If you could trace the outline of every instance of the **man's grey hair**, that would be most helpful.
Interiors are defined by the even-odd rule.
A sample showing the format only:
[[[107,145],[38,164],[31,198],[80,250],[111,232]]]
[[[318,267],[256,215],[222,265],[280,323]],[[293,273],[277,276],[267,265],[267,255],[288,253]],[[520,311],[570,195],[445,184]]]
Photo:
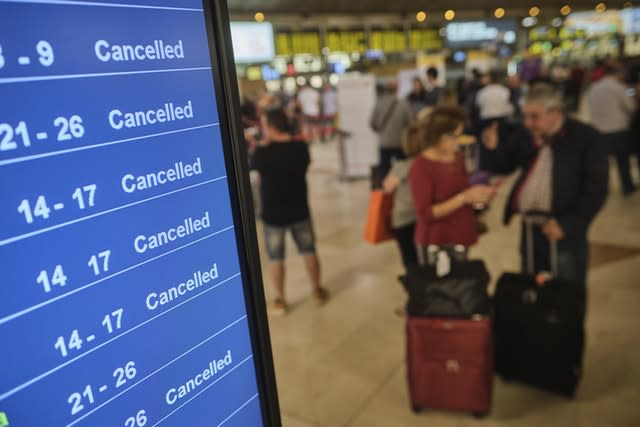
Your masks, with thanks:
[[[525,104],[530,103],[539,103],[544,107],[546,111],[557,110],[564,110],[564,101],[562,93],[549,84],[544,83],[540,83],[531,87],[522,100]]]

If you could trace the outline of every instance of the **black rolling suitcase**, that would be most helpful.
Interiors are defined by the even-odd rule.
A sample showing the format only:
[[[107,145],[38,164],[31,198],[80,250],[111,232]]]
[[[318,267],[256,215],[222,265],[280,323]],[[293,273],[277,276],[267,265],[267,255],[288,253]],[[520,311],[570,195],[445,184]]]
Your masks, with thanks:
[[[581,377],[582,361],[584,349],[584,329],[586,298],[585,285],[555,278],[545,281],[543,285],[538,284],[534,274],[504,273],[499,280],[494,297],[495,308],[494,321],[495,355],[495,368],[497,373],[508,381],[517,381],[570,397],[574,396]],[[557,264],[557,244],[551,244],[552,265]],[[532,225],[529,220],[527,227],[529,234],[528,241],[532,242]],[[533,271],[533,260],[529,259],[529,271]],[[527,257],[532,258],[532,249],[529,245]]]

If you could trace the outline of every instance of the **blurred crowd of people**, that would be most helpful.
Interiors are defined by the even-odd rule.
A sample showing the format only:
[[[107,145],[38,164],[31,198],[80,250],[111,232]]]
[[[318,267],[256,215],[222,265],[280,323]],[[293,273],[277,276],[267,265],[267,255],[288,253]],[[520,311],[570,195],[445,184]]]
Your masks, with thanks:
[[[259,117],[267,110],[280,108],[287,114],[293,127],[292,131],[307,142],[321,141],[323,142],[333,138],[337,130],[336,123],[338,112],[338,100],[336,88],[328,82],[324,83],[321,90],[316,89],[308,82],[298,88],[293,96],[283,91],[272,93],[266,91],[254,100],[244,97],[241,103],[241,115],[244,129],[250,131],[245,134],[250,150],[254,149],[260,129]]]
[[[415,76],[410,94],[398,97],[398,84],[394,79],[386,80],[370,116],[369,126],[377,134],[380,159],[377,172],[384,190],[395,195],[393,227],[404,265],[428,262],[429,247],[435,245],[464,253],[475,244],[483,229],[479,216],[490,206],[504,175],[520,171],[505,208],[505,224],[515,214],[540,215],[533,235],[521,235],[521,253],[533,245],[535,269],[549,271],[550,242],[558,243],[559,276],[585,282],[588,262],[587,231],[593,219],[604,203],[608,190],[608,155],[615,159],[623,193],[630,196],[636,189],[631,172],[630,160],[634,153],[640,163],[640,141],[637,91],[629,81],[629,71],[615,60],[599,61],[590,72],[579,66],[568,69],[551,66],[548,73],[525,83],[517,76],[507,77],[497,71],[483,73],[474,68],[469,78],[458,83],[456,93],[438,84],[438,69],[430,68]],[[306,84],[292,98],[280,93],[263,95],[256,103],[244,101],[241,110],[252,167],[260,176],[261,214],[275,295],[272,305],[278,312],[287,312],[284,288],[284,234],[290,232],[306,263],[315,297],[320,302],[327,301],[328,293],[320,284],[320,263],[316,252],[312,218],[307,199],[306,176],[310,159],[307,142],[329,139],[336,133],[337,91],[327,82],[320,91]],[[591,114],[590,124],[584,123],[573,117],[584,102]]]
[[[609,189],[608,155],[616,160],[623,195],[629,196],[637,190],[631,172],[631,156],[635,153],[640,163],[640,136],[638,132],[638,95],[629,78],[630,74],[617,60],[599,61],[590,73],[580,67],[561,72],[552,67],[550,76],[539,76],[531,82],[522,82],[516,75],[506,78],[497,71],[485,73],[474,70],[468,80],[459,83],[457,98],[448,97],[428,75],[429,87],[423,86],[421,77],[415,78],[413,91],[404,99],[398,98],[396,82],[388,81],[371,116],[371,127],[378,133],[380,152],[380,173],[384,178],[384,190],[396,195],[393,217],[394,232],[405,266],[417,260],[424,263],[428,258],[429,246],[468,248],[474,245],[482,228],[477,218],[492,200],[503,175],[521,171],[505,207],[505,224],[516,214],[539,217],[530,238],[523,230],[521,239],[522,267],[526,272],[525,251],[533,247],[534,270],[551,272],[550,249],[552,241],[558,248],[558,277],[586,283],[588,260],[587,234],[590,224],[603,205]],[[591,117],[588,124],[575,119],[575,113],[582,105],[583,98]]]

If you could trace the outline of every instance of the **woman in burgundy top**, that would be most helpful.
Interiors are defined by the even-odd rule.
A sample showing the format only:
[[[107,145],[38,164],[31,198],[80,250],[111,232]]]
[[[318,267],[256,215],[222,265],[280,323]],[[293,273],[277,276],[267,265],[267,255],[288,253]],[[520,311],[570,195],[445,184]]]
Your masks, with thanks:
[[[417,218],[415,237],[416,244],[422,248],[432,245],[444,246],[461,245],[468,247],[476,243],[477,233],[472,205],[489,203],[495,192],[494,187],[483,185],[470,186],[465,166],[463,154],[458,151],[458,139],[462,133],[465,117],[464,112],[456,107],[439,106],[435,108],[427,118],[419,123],[421,129],[422,153],[415,158],[411,168],[409,180]]]

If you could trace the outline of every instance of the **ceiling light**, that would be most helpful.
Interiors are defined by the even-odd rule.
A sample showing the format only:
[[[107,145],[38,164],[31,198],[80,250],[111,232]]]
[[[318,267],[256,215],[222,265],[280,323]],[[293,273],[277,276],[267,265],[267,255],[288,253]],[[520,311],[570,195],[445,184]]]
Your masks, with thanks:
[[[309,81],[311,86],[316,89],[320,89],[323,85],[323,79],[321,76],[317,75],[310,77],[310,81]]]
[[[525,27],[532,27],[536,25],[537,23],[537,19],[533,17],[527,17],[522,20],[522,25]]]
[[[505,12],[504,8],[500,8],[502,7],[495,9],[494,14],[495,17],[499,19],[503,18],[505,14]]]
[[[503,41],[508,44],[513,44],[516,40],[517,36],[515,32],[510,30],[511,31],[506,31],[504,35]]]
[[[566,16],[570,14],[572,9],[571,8],[569,5],[564,5],[560,10],[561,14],[564,16]]]
[[[419,22],[424,22],[426,19],[426,13],[423,11],[419,11],[416,15],[416,20]]]
[[[255,21],[258,22],[263,22],[265,18],[264,14],[261,12],[257,12],[254,16]]]
[[[599,3],[595,8],[596,12],[601,13],[603,13],[607,8],[605,4],[606,3]]]
[[[453,20],[455,17],[455,12],[452,10],[450,9],[446,11],[444,15],[445,19],[449,21]]]
[[[535,6],[534,6],[529,9],[529,15],[532,17],[536,17],[540,14],[540,10],[539,7]]]

